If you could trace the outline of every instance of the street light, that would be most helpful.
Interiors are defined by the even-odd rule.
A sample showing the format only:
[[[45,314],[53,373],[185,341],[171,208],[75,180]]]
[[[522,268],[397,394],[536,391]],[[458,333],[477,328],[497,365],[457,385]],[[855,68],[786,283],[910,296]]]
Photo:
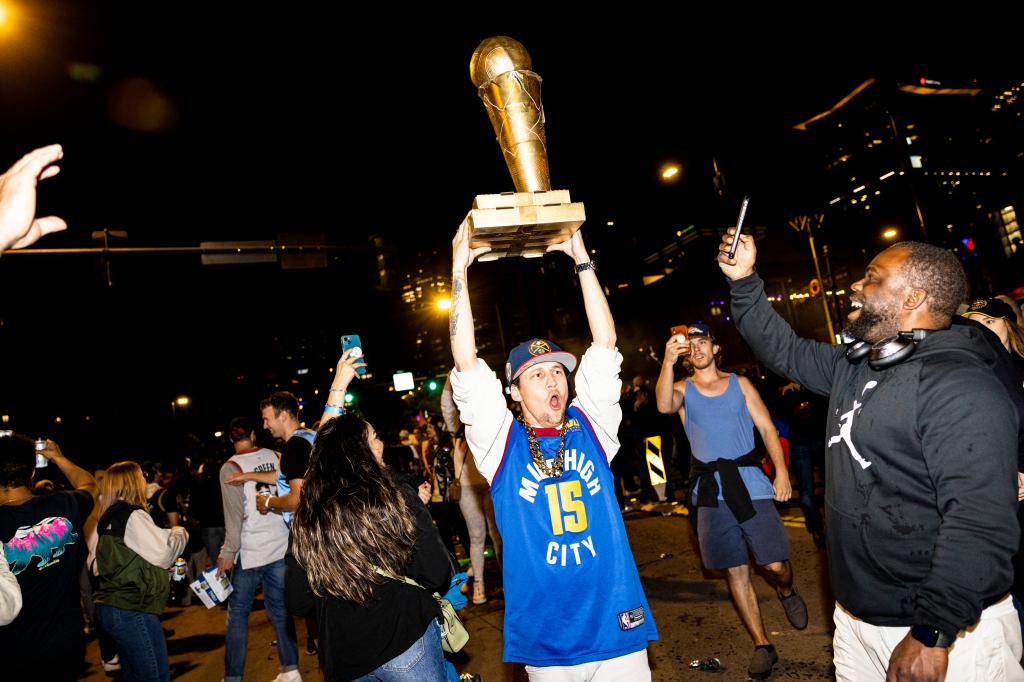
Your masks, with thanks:
[[[190,397],[182,395],[171,401],[173,422],[176,429],[177,426],[178,418],[178,407],[182,408],[187,407],[190,403]]]
[[[891,239],[895,238],[898,234],[898,230],[894,228],[887,228],[881,235],[886,239]]]
[[[452,303],[450,298],[445,297],[437,299],[436,306],[438,309],[443,311],[450,310]]]
[[[677,179],[680,172],[679,166],[674,164],[667,164],[662,169],[661,175],[663,180],[670,181]]]

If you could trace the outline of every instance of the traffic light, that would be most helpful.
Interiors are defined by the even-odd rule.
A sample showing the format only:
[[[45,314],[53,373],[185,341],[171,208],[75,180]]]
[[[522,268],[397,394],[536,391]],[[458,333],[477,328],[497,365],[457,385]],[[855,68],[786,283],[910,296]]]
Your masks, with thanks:
[[[428,390],[432,393],[437,391],[439,387],[439,382],[435,379],[430,379],[427,384]]]
[[[351,392],[346,392],[344,398],[344,403],[346,406],[351,404],[355,402],[355,397]]]

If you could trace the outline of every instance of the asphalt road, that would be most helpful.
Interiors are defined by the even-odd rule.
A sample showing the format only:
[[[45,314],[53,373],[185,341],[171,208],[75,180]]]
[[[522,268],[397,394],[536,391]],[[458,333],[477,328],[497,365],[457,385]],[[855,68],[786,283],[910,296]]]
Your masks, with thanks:
[[[702,571],[687,518],[676,513],[666,517],[657,512],[634,511],[626,514],[626,524],[636,561],[661,637],[648,648],[655,682],[686,680],[746,680],[746,668],[754,648],[733,607],[723,577]],[[772,680],[831,679],[831,603],[824,552],[817,550],[803,526],[797,510],[787,523],[797,588],[807,601],[810,617],[808,629],[796,632],[788,623],[773,590],[759,576],[754,580],[767,630],[781,657]],[[195,605],[187,608],[169,608],[162,619],[165,629],[174,630],[168,641],[172,679],[187,682],[210,682],[222,679],[226,610]],[[458,671],[481,674],[483,682],[518,682],[527,679],[521,665],[501,664],[503,602],[497,564],[488,560],[488,603],[478,606],[471,604],[461,614],[471,634],[470,642],[456,660]],[[272,681],[278,671],[274,634],[259,597],[250,618],[249,641],[245,680]],[[305,625],[299,620],[300,670],[305,680],[322,680],[315,657],[304,655]],[[92,639],[88,650],[89,674],[82,678],[97,681],[117,678],[102,671],[97,642]],[[724,668],[716,673],[689,669],[691,660],[718,657]]]

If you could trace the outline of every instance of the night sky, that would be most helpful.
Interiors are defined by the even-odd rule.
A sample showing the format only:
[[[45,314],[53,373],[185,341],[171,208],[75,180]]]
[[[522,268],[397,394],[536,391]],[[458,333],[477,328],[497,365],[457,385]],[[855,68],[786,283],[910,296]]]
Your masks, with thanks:
[[[525,43],[542,78],[552,183],[586,204],[589,224],[628,219],[655,236],[695,220],[723,224],[729,218],[707,203],[713,156],[728,179],[730,213],[744,192],[760,198],[748,217],[759,224],[780,224],[808,201],[813,169],[801,163],[795,124],[827,108],[868,76],[933,77],[957,82],[1001,77],[1021,62],[992,39],[983,51],[972,42],[1009,23],[1005,16],[936,17],[848,8],[861,14],[842,21],[815,15],[744,14],[726,7],[707,15],[684,5],[619,14],[586,8],[560,16],[537,7],[537,20],[505,20],[440,5],[412,14],[391,4],[378,10],[342,11],[298,3],[276,5],[190,3],[29,3],[13,4],[0,37],[0,163],[5,167],[34,146],[60,141],[66,149],[61,174],[41,189],[41,209],[67,218],[68,233],[47,238],[38,247],[92,246],[90,232],[106,228],[129,232],[123,246],[195,246],[201,241],[274,238],[281,232],[324,231],[330,244],[364,247],[371,232],[387,236],[402,263],[447,267],[450,238],[475,195],[513,189],[468,69],[471,52],[486,36],[508,34]],[[261,395],[218,390],[217,385],[306,338],[329,348],[337,329],[400,340],[406,331],[371,313],[380,298],[366,276],[371,255],[359,250],[341,255],[327,271],[282,271],[276,266],[201,267],[196,256],[126,256],[113,260],[113,289],[101,286],[92,256],[5,256],[0,263],[0,413],[14,415],[26,431],[54,431],[54,415],[91,415],[132,435],[110,446],[124,452],[168,439],[172,397],[182,392],[206,398],[204,426],[254,407]],[[683,164],[682,180],[670,187],[659,182],[659,169],[666,160]],[[388,357],[382,374],[403,363]]]

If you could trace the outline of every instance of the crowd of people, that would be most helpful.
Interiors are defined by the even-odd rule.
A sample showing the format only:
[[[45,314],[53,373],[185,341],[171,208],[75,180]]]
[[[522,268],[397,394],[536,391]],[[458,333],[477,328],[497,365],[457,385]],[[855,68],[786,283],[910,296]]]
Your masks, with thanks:
[[[753,679],[769,678],[779,659],[762,617],[749,564],[760,566],[793,629],[806,629],[809,617],[790,558],[789,538],[776,506],[796,495],[814,541],[827,550],[835,606],[834,665],[839,680],[1022,680],[1021,501],[1024,497],[1024,332],[1017,302],[1004,298],[968,299],[964,269],[949,251],[920,242],[900,242],[877,255],[853,289],[844,346],[799,338],[766,298],[753,238],[727,230],[717,259],[731,289],[732,316],[739,333],[780,382],[766,385],[725,370],[716,331],[700,321],[672,330],[654,389],[640,376],[624,389],[614,319],[581,231],[549,249],[573,260],[592,341],[581,358],[538,336],[513,347],[500,377],[478,356],[469,285],[470,266],[489,249],[473,247],[465,221],[453,239],[450,338],[454,365],[441,396],[439,419],[420,418],[388,445],[364,415],[345,408],[343,397],[365,363],[350,349],[337,362],[320,420],[306,429],[294,394],[275,392],[227,427],[230,452],[169,466],[123,461],[90,473],[65,456],[58,444],[0,431],[0,655],[10,680],[38,677],[38,648],[45,643],[47,680],[77,680],[84,662],[86,632],[97,631],[103,667],[127,680],[170,680],[166,633],[158,618],[168,604],[189,605],[189,581],[203,572],[229,578],[223,680],[244,677],[250,616],[258,589],[276,634],[280,682],[301,680],[295,618],[305,620],[306,648],[327,680],[460,680],[447,651],[452,633],[444,600],[459,609],[472,602],[487,602],[487,544],[499,567],[504,602],[503,661],[523,664],[531,680],[650,681],[648,646],[659,634],[630,548],[623,518],[631,494],[687,507],[704,568],[721,571],[753,649],[747,672]],[[35,217],[35,185],[58,172],[59,145],[32,151],[0,177],[0,254],[67,227],[58,217]],[[660,433],[667,469],[674,457],[686,486],[655,493],[642,463],[646,437]],[[37,480],[39,456],[66,478],[67,488]],[[823,514],[814,487],[821,476],[825,492]]]

